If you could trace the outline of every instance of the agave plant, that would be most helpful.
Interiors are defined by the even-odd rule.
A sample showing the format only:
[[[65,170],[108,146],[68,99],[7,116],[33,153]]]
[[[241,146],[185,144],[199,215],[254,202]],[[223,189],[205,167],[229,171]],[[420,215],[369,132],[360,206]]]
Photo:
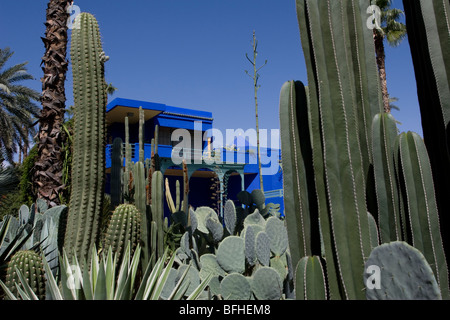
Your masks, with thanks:
[[[4,195],[10,192],[16,187],[19,182],[19,179],[16,173],[14,168],[10,167],[4,169],[1,165],[0,167],[0,196]]]
[[[43,259],[44,267],[47,279],[47,298],[53,300],[161,300],[161,294],[165,286],[175,259],[174,254],[166,265],[168,249],[157,262],[154,268],[148,267],[140,278],[138,273],[141,250],[139,245],[132,256],[130,246],[128,244],[120,264],[117,259],[117,255],[113,254],[111,247],[105,255],[98,254],[95,247],[92,248],[90,263],[80,264],[75,256],[70,262],[65,251],[61,257],[61,275],[58,279],[54,277],[47,262]],[[37,296],[33,291],[20,271],[16,270],[21,285],[17,284],[18,295],[14,295],[2,281],[0,284],[10,300],[38,300]],[[182,299],[189,285],[189,280],[186,276],[188,272],[187,268],[170,294],[169,299],[174,300]],[[188,301],[197,299],[207,286],[210,278],[200,284],[192,294],[187,297]]]

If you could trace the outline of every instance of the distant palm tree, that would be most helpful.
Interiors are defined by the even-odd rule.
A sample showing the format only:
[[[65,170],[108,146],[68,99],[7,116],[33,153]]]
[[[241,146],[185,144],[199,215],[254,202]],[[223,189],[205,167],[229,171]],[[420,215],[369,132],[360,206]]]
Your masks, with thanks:
[[[106,91],[108,95],[112,96],[118,89],[115,87],[114,87],[112,83],[108,83],[110,84],[107,84]]]
[[[7,194],[13,190],[17,187],[20,181],[15,168],[11,167],[3,168],[0,164],[0,197],[1,197]]]
[[[378,66],[382,89],[384,108],[385,112],[390,113],[389,92],[388,94],[385,59],[386,61],[384,41],[386,39],[388,44],[392,47],[396,47],[406,38],[407,34],[406,25],[399,21],[404,12],[401,10],[396,8],[392,8],[392,0],[374,0],[373,3],[379,7],[381,11],[381,25],[379,29],[374,29],[374,39],[376,54],[376,58]]]
[[[67,52],[68,32],[67,22],[70,17],[69,10],[72,4],[71,0],[49,0],[46,13],[46,30],[45,35],[42,39],[45,46],[45,53],[42,59],[44,74],[42,80],[42,95],[41,99],[42,109],[39,119],[38,148],[38,154],[34,169],[33,180],[33,190],[38,198],[45,200],[51,208],[60,203],[59,197],[65,188],[62,177],[63,167],[63,147],[65,136],[63,128],[66,98],[65,93],[65,81],[69,63],[66,57]]]
[[[35,132],[33,125],[35,118],[39,113],[39,108],[35,102],[39,101],[40,96],[38,92],[21,84],[22,81],[35,79],[27,71],[26,67],[27,62],[14,65],[8,68],[4,68],[7,62],[14,54],[9,48],[0,49],[0,147],[2,158],[13,164],[13,156],[16,151],[20,153],[29,147],[31,138]]]

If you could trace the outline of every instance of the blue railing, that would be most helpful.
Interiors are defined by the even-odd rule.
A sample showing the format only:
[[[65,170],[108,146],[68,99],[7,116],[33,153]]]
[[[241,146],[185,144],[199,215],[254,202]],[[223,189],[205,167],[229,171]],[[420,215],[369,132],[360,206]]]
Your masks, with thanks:
[[[252,152],[236,150],[230,150],[222,149],[221,152],[213,151],[208,151],[197,149],[191,149],[191,158],[193,162],[196,159],[200,159],[208,163],[215,162],[215,163],[222,162],[237,164],[256,164],[256,155]],[[172,153],[173,147],[168,145],[158,145],[158,153],[161,158],[172,158]],[[133,163],[139,161],[139,143],[131,143],[131,157]],[[112,149],[112,145],[106,145],[106,168],[111,168]],[[151,158],[152,144],[144,144],[144,158],[146,159]],[[123,153],[125,156],[125,143],[123,146]]]
[[[283,198],[284,194],[284,193],[283,189],[276,189],[278,190],[273,190],[265,192],[264,194],[266,199],[275,198]]]

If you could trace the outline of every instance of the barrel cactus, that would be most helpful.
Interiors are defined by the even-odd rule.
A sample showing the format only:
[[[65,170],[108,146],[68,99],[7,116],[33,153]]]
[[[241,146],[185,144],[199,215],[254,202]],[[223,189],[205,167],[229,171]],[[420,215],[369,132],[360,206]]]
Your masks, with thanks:
[[[141,218],[141,214],[135,206],[130,204],[122,204],[117,207],[113,213],[108,227],[105,239],[105,247],[107,248],[112,247],[112,251],[120,257],[123,253],[129,241],[133,253],[139,242],[140,238]]]
[[[33,291],[40,300],[45,300],[46,281],[42,257],[32,250],[23,250],[17,252],[11,259],[8,265],[6,279],[6,285],[15,296],[19,296],[17,286],[19,286],[23,289],[17,270],[21,273]]]

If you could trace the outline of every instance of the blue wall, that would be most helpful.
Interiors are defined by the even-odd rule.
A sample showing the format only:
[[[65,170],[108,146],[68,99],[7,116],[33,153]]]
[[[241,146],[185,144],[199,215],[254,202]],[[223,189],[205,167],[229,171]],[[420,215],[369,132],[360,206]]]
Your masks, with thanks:
[[[213,128],[212,112],[201,111],[175,107],[149,102],[118,98],[112,101],[107,107],[107,112],[119,107],[129,107],[139,109],[140,105],[145,110],[154,110],[162,113],[145,122],[144,143],[145,158],[151,158],[151,141],[154,137],[154,131],[155,125],[168,128],[194,130],[196,121],[202,121],[202,132]],[[249,193],[255,189],[260,189],[259,172],[256,160],[256,148],[245,141],[239,142],[236,138],[236,144],[240,151],[236,152],[232,151],[230,159],[234,161],[248,163],[245,167],[244,187]],[[194,206],[212,205],[210,186],[211,186],[209,179],[192,177],[190,183],[190,204]],[[282,173],[280,169],[274,175],[267,175],[263,177],[265,191],[270,196],[279,195],[283,188]],[[108,126],[108,144],[112,143],[114,137],[119,137],[125,140],[125,130],[124,123],[113,123]],[[228,185],[228,199],[237,200],[237,195],[241,190],[241,176],[231,176]],[[138,161],[139,124],[130,124],[130,143],[135,144],[135,152],[133,161]],[[166,145],[160,145],[158,154],[164,158],[171,158],[172,146]],[[265,199],[267,204],[271,202],[280,204],[281,212],[284,212],[283,198],[278,196]],[[172,194],[175,201],[175,181],[181,177],[168,176]],[[267,155],[269,158],[272,152],[278,152],[277,159],[282,159],[280,150],[269,150]],[[106,157],[107,169],[111,163],[110,153],[107,151]],[[223,150],[222,155],[223,162],[227,161],[227,151]],[[109,179],[107,179],[106,191],[109,192]],[[207,142],[203,142],[203,148],[206,148]],[[166,203],[166,215],[169,211]],[[262,166],[266,169],[271,164]],[[243,147],[239,145],[243,142]]]

